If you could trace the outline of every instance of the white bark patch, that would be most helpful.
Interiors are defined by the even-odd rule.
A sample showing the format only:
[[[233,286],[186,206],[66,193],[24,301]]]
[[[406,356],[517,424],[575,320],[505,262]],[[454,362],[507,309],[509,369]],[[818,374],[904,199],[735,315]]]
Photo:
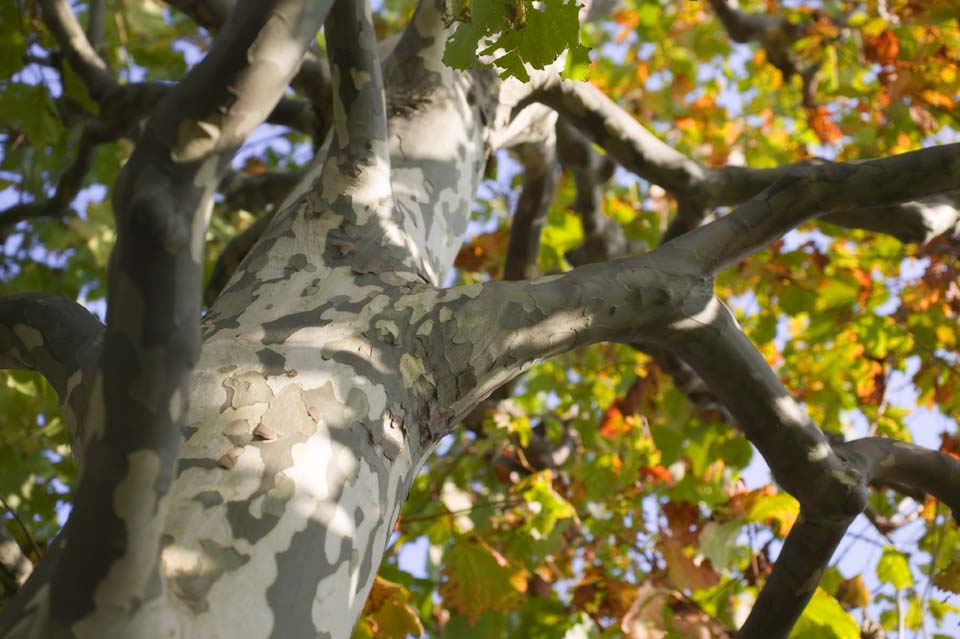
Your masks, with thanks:
[[[370,73],[364,70],[355,68],[351,68],[350,71],[351,76],[354,86],[357,91],[360,91],[373,79]]]
[[[186,409],[186,398],[180,389],[175,389],[170,398],[168,406],[168,411],[171,422],[176,423],[183,417]]]
[[[789,396],[782,396],[775,399],[773,408],[781,423],[803,424],[807,422],[807,418],[806,414],[799,404]]]
[[[717,319],[724,308],[716,298],[712,297],[703,307],[696,312],[688,315],[684,318],[673,323],[670,328],[679,331],[695,330],[710,325]]]
[[[177,141],[170,154],[173,161],[179,163],[184,163],[196,161],[214,152],[221,137],[221,128],[222,118],[212,114],[210,121],[185,119],[181,120],[177,128]]]
[[[808,461],[815,463],[822,461],[828,457],[832,450],[829,444],[825,442],[822,442],[808,452]]]
[[[83,444],[82,448],[86,450],[88,444],[94,436],[98,438],[102,436],[105,420],[105,408],[103,396],[103,378],[102,373],[98,369],[95,374],[87,408],[82,417],[82,426],[80,430],[83,434]]]
[[[13,332],[23,343],[28,351],[42,347],[44,343],[43,335],[36,329],[30,326],[22,324],[17,324],[13,326]]]
[[[203,193],[198,209],[192,222],[190,252],[191,258],[196,264],[202,264],[206,235],[206,230],[209,223],[213,208],[215,190],[218,183],[217,174],[218,157],[212,156],[205,160],[194,177],[194,185],[201,189]]]
[[[294,535],[307,528],[317,504],[332,500],[337,490],[327,482],[329,474],[322,470],[329,467],[333,458],[333,443],[325,429],[304,443],[296,445],[292,451],[294,464],[277,478],[278,489],[284,492],[292,490],[292,494],[283,507],[278,521],[271,531],[254,546],[234,538],[228,529],[222,538],[207,537],[220,544],[250,555],[250,560],[238,569],[224,574],[212,586],[207,596],[209,610],[196,616],[190,623],[195,637],[213,638],[242,637],[246,639],[264,639],[270,635],[273,625],[273,615],[266,603],[266,591],[277,577],[276,555],[288,548]],[[230,480],[244,473],[245,453],[231,473]],[[187,523],[190,535],[197,522]],[[217,514],[209,514],[205,516],[219,518]]]

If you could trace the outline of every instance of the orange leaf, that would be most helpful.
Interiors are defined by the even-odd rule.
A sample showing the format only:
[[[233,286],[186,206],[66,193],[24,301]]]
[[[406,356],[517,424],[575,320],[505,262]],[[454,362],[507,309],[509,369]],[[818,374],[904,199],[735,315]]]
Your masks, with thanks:
[[[898,57],[900,50],[899,40],[895,34],[889,29],[875,36],[867,39],[864,45],[864,53],[868,60],[879,63],[883,65],[890,65],[894,63]]]
[[[616,405],[612,405],[605,413],[599,428],[600,435],[605,438],[612,438],[630,431],[631,427],[626,421],[620,409]]]
[[[822,143],[837,143],[842,139],[843,134],[839,127],[832,120],[826,106],[822,105],[808,111],[810,125]]]
[[[663,466],[658,465],[656,466],[640,468],[640,475],[646,478],[651,479],[658,483],[664,483],[671,487],[675,484],[673,478],[669,470]]]

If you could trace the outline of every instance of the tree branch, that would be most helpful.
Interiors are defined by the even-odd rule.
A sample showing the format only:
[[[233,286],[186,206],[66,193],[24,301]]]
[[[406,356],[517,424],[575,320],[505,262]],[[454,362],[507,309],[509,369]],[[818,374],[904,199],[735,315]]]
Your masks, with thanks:
[[[791,45],[803,36],[804,28],[783,17],[745,12],[737,8],[735,4],[727,0],[708,0],[732,40],[739,43],[754,41],[760,44],[767,53],[767,59],[781,72],[786,80],[799,71],[790,58],[789,51]]]
[[[565,257],[572,265],[576,266],[623,256],[628,250],[626,237],[619,225],[603,214],[603,193],[605,184],[613,175],[616,165],[608,156],[598,153],[584,136],[561,117],[557,122],[556,131],[558,146],[558,156],[563,166],[573,174],[576,191],[575,210],[580,216],[584,239],[580,246],[568,252]]]
[[[769,169],[729,166],[718,168],[705,167],[670,147],[641,125],[593,85],[546,77],[514,111],[534,101],[542,102],[556,110],[619,163],[639,176],[663,187],[682,203],[689,202],[695,205],[690,215],[684,216],[683,226],[688,229],[698,223],[696,212],[723,205],[737,205],[753,197],[783,177],[800,169],[822,165],[822,161],[802,162]],[[823,219],[841,226],[858,228],[869,223],[869,229],[893,235],[902,241],[915,241],[919,238],[929,239],[934,228],[950,228],[950,208],[945,216],[940,207],[946,195],[930,190],[922,196],[892,194],[891,199],[876,204],[890,207],[892,202],[916,200],[911,208],[860,211],[871,204],[853,202]],[[906,217],[893,215],[897,212],[910,212]],[[944,191],[956,189],[954,184],[945,186]],[[679,233],[680,229],[674,229],[671,234]]]
[[[85,427],[88,431],[84,463],[67,532],[70,551],[61,556],[50,581],[49,634],[64,633],[106,606],[118,612],[101,632],[109,636],[176,635],[175,618],[169,614],[160,574],[161,538],[189,393],[190,372],[199,353],[203,238],[215,188],[241,141],[273,110],[329,9],[330,1],[275,0],[239,4],[216,38],[207,55],[158,103],[113,191],[117,237],[108,272],[108,310],[103,352]]]
[[[256,243],[270,224],[276,211],[274,210],[262,214],[248,227],[233,237],[224,248],[218,257],[204,291],[203,297],[206,307],[211,307],[233,276],[240,264]]]
[[[752,41],[757,42],[766,53],[767,60],[783,74],[784,80],[788,80],[796,74],[802,78],[802,103],[811,115],[816,113],[817,105],[816,92],[819,82],[817,76],[820,64],[814,63],[802,68],[794,61],[789,48],[807,33],[807,27],[792,22],[784,17],[741,11],[732,0],[708,0],[729,35],[735,42],[744,43]],[[826,18],[821,12],[815,12],[814,19]]]
[[[255,212],[269,212],[275,210],[281,202],[304,177],[306,171],[277,169],[255,174],[231,171],[222,181],[219,190],[224,198],[224,204],[231,209]]]
[[[724,305],[713,296],[713,277],[718,270],[755,251],[812,215],[851,206],[872,206],[894,199],[926,196],[955,187],[960,170],[959,143],[856,164],[832,164],[798,169],[724,218],[677,237],[645,255],[577,268],[563,275],[534,282],[499,282],[461,289],[447,305],[458,319],[442,326],[448,343],[456,345],[432,362],[451,383],[438,383],[438,398],[459,417],[494,390],[538,360],[597,341],[654,342],[674,352],[704,380],[765,458],[777,482],[800,502],[803,517],[789,537],[776,568],[739,637],[743,639],[785,639],[815,589],[823,569],[848,525],[867,503],[867,481],[886,481],[937,492],[948,503],[957,503],[955,461],[940,459],[939,466],[924,468],[928,453],[886,444],[858,444],[835,450],[824,434],[791,397]]]
[[[82,419],[88,408],[97,364],[101,349],[104,328],[99,320],[82,306],[69,298],[41,293],[21,293],[0,298],[0,368],[33,370],[42,374],[58,394],[61,411],[77,459],[81,459],[83,435],[80,431]]]
[[[47,218],[61,217],[68,214],[70,205],[76,197],[83,185],[84,180],[95,162],[96,147],[109,137],[95,125],[87,125],[81,134],[75,158],[60,178],[53,196],[45,200],[14,205],[0,212],[0,237],[9,228],[22,221],[34,221]]]
[[[950,508],[956,521],[960,522],[960,460],[939,452],[897,440],[873,437],[855,440],[837,445],[833,448],[862,474],[864,482],[884,485],[901,486],[931,495]]]
[[[291,86],[299,93],[306,97],[312,108],[308,109],[300,101],[283,99],[269,120],[272,123],[290,127],[311,134],[316,145],[323,139],[332,121],[331,110],[331,84],[330,71],[324,60],[307,50],[301,65],[291,82]],[[172,0],[168,3],[192,19],[200,26],[213,33],[217,32],[228,19],[236,4],[236,0]],[[294,108],[287,105],[298,105],[296,119],[292,120],[287,116]]]
[[[712,275],[761,248],[807,219],[853,208],[884,206],[889,202],[931,197],[957,188],[960,183],[960,147],[959,143],[928,148],[893,156],[853,163],[835,163],[793,168],[770,187],[723,218],[694,230],[667,243],[689,254],[693,262],[697,262],[705,275]]]
[[[504,279],[509,280],[532,279],[538,275],[537,260],[539,253],[541,233],[546,220],[546,216],[555,196],[557,164],[556,160],[555,143],[552,139],[540,144],[526,144],[519,147],[518,151],[524,167],[523,184],[514,213],[504,269]]]
[[[92,98],[98,102],[118,88],[119,84],[110,72],[105,61],[94,49],[76,18],[70,5],[66,0],[42,0],[43,18],[74,70],[86,86]]]
[[[842,518],[838,520],[820,519],[809,520],[801,513],[786,539],[769,577],[763,587],[746,621],[736,635],[736,639],[786,639],[818,586],[827,564],[853,518]]]
[[[943,192],[937,195],[890,204],[883,204],[872,207],[858,207],[840,211],[824,217],[825,221],[849,228],[858,228],[892,235],[902,241],[924,244],[945,233],[955,234],[960,232],[960,189]]]
[[[19,545],[1,521],[0,523],[0,584],[3,588],[5,597],[9,597],[19,590],[33,570],[33,566]]]
[[[228,19],[236,4],[236,0],[168,0],[168,4],[174,7],[189,17],[202,27],[212,32],[217,31]]]

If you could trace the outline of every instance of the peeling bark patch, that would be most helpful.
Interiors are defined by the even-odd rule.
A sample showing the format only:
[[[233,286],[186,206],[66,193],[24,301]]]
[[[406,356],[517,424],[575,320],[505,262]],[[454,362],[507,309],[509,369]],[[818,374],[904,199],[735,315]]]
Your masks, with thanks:
[[[273,397],[273,392],[260,373],[249,372],[230,377],[224,380],[223,385],[227,392],[227,401],[229,406],[235,409],[258,403],[270,402]]]
[[[403,449],[405,440],[405,430],[403,426],[403,412],[398,406],[394,406],[384,414],[380,431],[371,431],[371,438],[374,444],[382,448],[384,456],[390,461],[394,461]]]
[[[302,392],[298,385],[289,385],[271,402],[266,412],[261,419],[261,423],[276,434],[278,438],[294,434],[311,435],[316,432],[316,423],[308,413]]]
[[[42,334],[38,330],[24,324],[17,324],[13,326],[12,332],[20,339],[27,351],[43,347],[44,341]]]

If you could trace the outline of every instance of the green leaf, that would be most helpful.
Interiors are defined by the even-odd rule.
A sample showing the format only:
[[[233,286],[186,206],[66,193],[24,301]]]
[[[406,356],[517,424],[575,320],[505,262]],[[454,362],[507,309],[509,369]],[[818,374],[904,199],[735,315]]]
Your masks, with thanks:
[[[790,635],[790,639],[854,639],[860,636],[859,626],[855,619],[843,609],[839,602],[822,589],[818,588]]]
[[[883,583],[891,584],[895,588],[899,590],[913,586],[913,580],[906,555],[894,548],[887,546],[884,550],[880,560],[877,566],[877,577]]]
[[[475,620],[470,620],[465,615],[453,614],[444,629],[444,636],[455,637],[459,639],[502,639],[505,634],[505,616],[501,613],[485,612]]]
[[[526,573],[523,568],[511,565],[506,559],[477,536],[458,539],[446,554],[442,581],[439,588],[442,597],[449,608],[466,616],[472,621],[476,621],[484,612],[500,612],[509,610],[517,605],[526,589]]]
[[[743,526],[742,522],[736,521],[722,523],[708,522],[701,533],[699,550],[701,554],[710,560],[717,569],[734,570],[738,565],[738,553],[737,539]]]
[[[565,50],[571,52],[568,70],[572,77],[585,77],[585,68],[589,61],[579,41],[579,7],[574,0],[545,0],[541,3],[530,0],[517,0],[516,4],[505,3],[500,0],[475,0],[468,20],[461,22],[446,44],[444,62],[453,68],[465,69],[478,64],[478,48],[482,47],[479,55],[493,62],[494,66],[501,71],[501,78],[515,77],[523,81],[530,80],[526,65],[539,70],[557,61]]]

